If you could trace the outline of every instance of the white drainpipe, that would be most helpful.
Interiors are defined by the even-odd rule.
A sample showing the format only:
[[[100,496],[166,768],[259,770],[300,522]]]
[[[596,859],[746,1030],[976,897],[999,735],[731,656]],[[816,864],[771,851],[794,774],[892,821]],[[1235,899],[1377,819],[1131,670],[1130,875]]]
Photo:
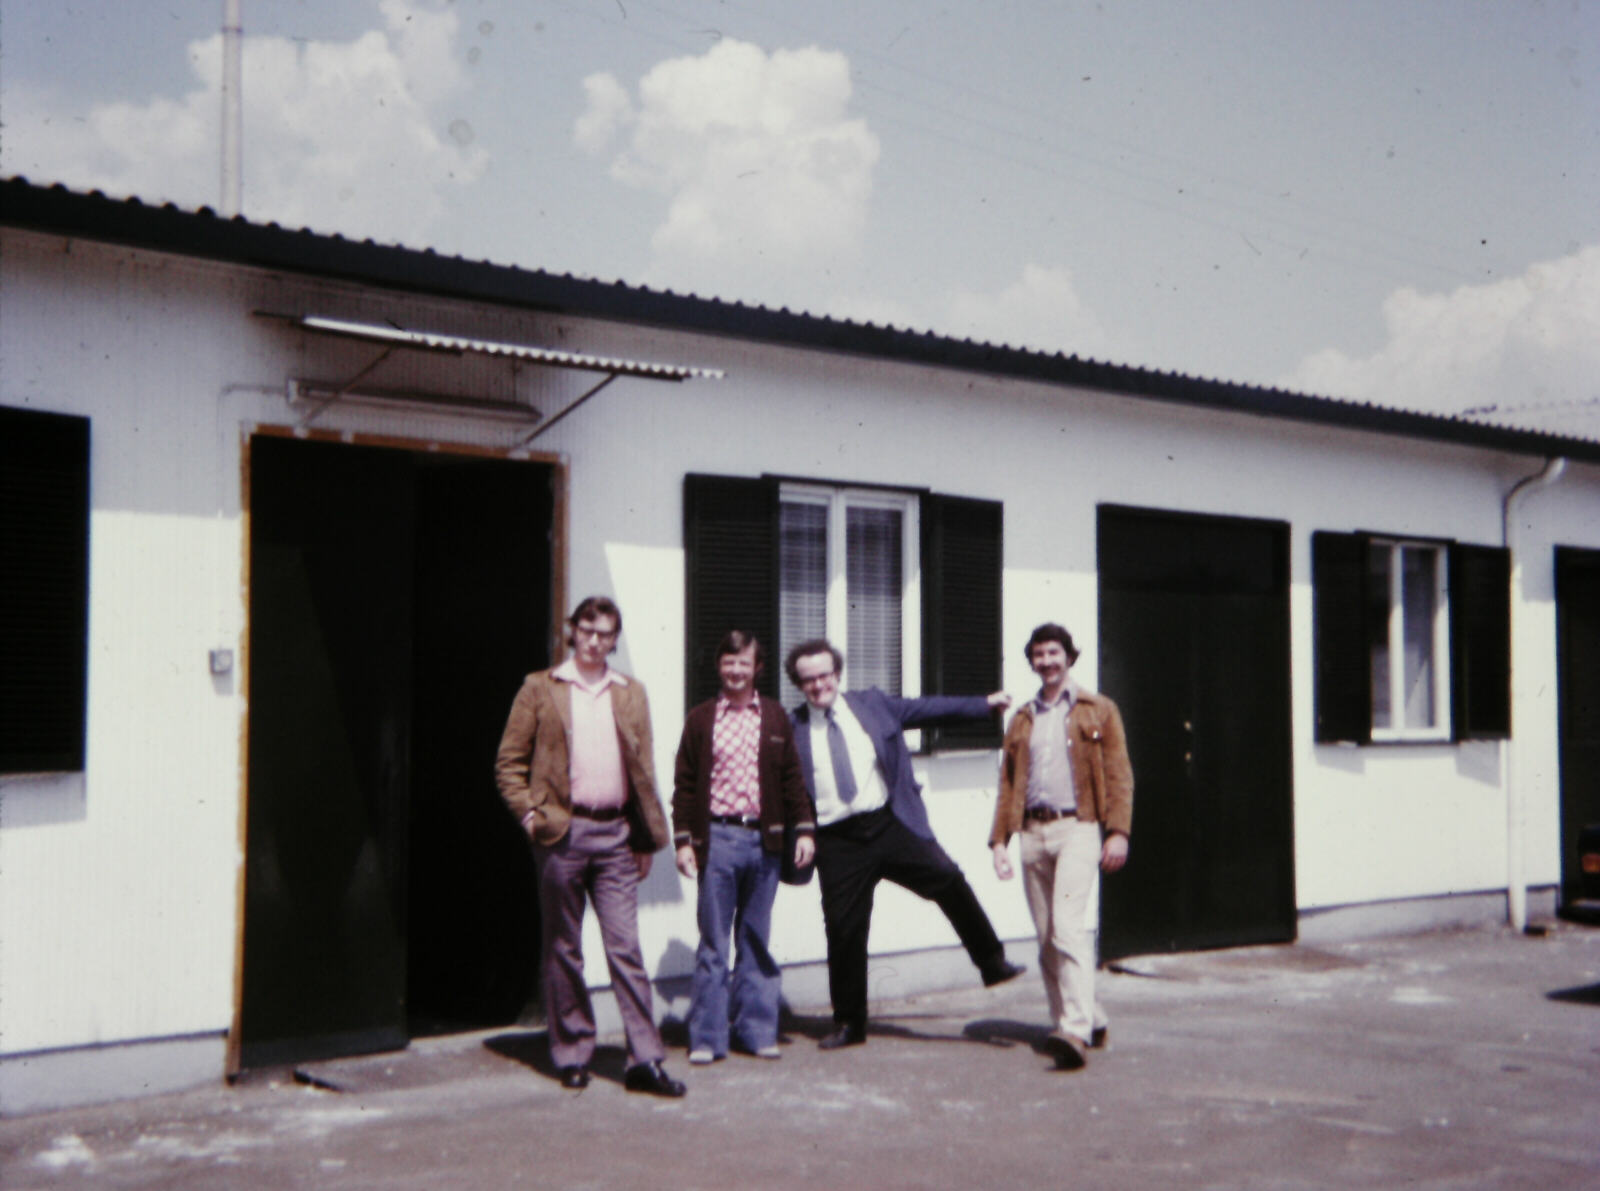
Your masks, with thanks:
[[[1522,829],[1524,815],[1520,789],[1516,781],[1513,759],[1513,736],[1508,736],[1503,749],[1504,764],[1503,785],[1506,800],[1507,900],[1508,921],[1519,933],[1527,927],[1527,896]],[[1513,507],[1518,498],[1531,489],[1552,484],[1562,476],[1567,462],[1564,457],[1551,457],[1539,472],[1519,480],[1505,495],[1502,511],[1502,546],[1511,553],[1512,625],[1516,621],[1522,587],[1521,564],[1513,543]],[[1515,633],[1513,628],[1512,659],[1512,684],[1515,691]]]

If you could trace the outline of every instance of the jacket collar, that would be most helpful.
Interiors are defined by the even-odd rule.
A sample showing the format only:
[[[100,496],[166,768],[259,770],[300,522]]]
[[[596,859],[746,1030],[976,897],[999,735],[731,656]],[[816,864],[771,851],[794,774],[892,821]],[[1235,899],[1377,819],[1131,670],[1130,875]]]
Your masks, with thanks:
[[[1086,694],[1074,679],[1068,677],[1065,685],[1064,698],[1066,702],[1066,707],[1069,714],[1075,704],[1081,700]],[[1042,689],[1029,702],[1029,706],[1036,714],[1048,710],[1048,706],[1042,702]]]
[[[624,687],[629,684],[626,676],[608,666],[604,675],[597,686],[591,687],[584,683],[573,659],[569,657],[551,671],[551,677],[562,682],[568,682],[586,689],[598,692],[613,684]]]

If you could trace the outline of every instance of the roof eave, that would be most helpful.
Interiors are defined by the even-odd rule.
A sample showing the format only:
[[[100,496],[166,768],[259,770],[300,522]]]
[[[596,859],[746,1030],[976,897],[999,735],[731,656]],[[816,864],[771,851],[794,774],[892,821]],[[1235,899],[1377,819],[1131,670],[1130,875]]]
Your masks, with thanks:
[[[1090,389],[1118,395],[1539,456],[1562,456],[1600,464],[1600,442],[1222,381],[1192,377],[886,327],[548,273],[339,236],[218,217],[207,208],[189,211],[9,178],[0,183],[0,221],[9,226],[175,254],[472,301],[945,368],[1003,378]]]

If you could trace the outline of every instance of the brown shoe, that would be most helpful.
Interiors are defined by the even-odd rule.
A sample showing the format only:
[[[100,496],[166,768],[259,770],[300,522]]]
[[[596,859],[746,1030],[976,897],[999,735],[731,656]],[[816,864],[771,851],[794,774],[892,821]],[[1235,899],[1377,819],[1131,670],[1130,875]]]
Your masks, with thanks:
[[[1057,1070],[1079,1070],[1087,1065],[1087,1045],[1081,1040],[1074,1036],[1062,1034],[1050,1034],[1046,1041],[1046,1047],[1055,1059]]]

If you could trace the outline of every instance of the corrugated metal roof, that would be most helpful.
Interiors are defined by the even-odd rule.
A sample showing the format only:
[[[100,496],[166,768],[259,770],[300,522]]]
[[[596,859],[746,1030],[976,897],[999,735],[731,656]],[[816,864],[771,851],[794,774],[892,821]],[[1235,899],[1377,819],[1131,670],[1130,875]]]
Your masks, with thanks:
[[[286,316],[292,323],[311,331],[399,347],[461,354],[472,353],[525,360],[562,367],[613,374],[676,381],[695,378],[721,379],[725,374],[722,370],[588,355],[538,347],[411,330],[377,324],[360,323],[321,316]]]
[[[0,181],[0,224],[62,235],[451,298],[938,367],[992,376],[1091,389],[1122,396],[1544,456],[1561,455],[1600,463],[1600,440],[1221,381],[913,331],[494,264],[309,231],[216,216],[208,207],[193,211],[39,185],[19,177]]]

